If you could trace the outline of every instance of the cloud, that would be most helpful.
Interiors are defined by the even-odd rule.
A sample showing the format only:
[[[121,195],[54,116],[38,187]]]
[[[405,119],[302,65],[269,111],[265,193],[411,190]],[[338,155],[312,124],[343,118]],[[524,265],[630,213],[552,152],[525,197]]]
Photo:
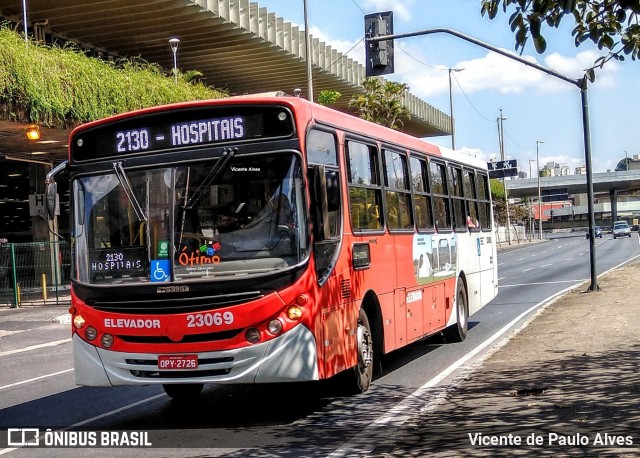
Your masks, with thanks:
[[[575,78],[580,78],[584,73],[585,69],[592,67],[594,63],[601,55],[594,50],[587,50],[578,53],[574,56],[563,56],[558,53],[553,53],[545,58],[545,65],[553,69],[559,73]],[[620,66],[618,62],[614,61],[610,61],[601,69],[596,69],[596,84],[611,87],[615,85],[615,74],[619,72]]]
[[[575,86],[534,68],[492,52],[487,52],[484,56],[455,63],[452,67],[465,70],[453,73],[454,85],[458,84],[466,94],[483,91],[497,91],[502,94],[519,94],[533,91],[542,94],[547,94],[574,90]],[[426,57],[420,58],[425,54],[420,48],[396,46],[395,78],[408,84],[415,95],[422,98],[428,98],[448,92],[449,88],[448,75],[448,66],[430,66]],[[541,64],[533,56],[522,56],[527,60],[572,78],[578,78],[584,73],[584,69],[589,68],[598,57],[597,52],[588,50],[579,53],[574,56],[563,56],[557,53],[549,54]],[[615,75],[619,70],[619,63],[610,62],[602,69],[597,70],[596,84],[600,86],[615,86]]]
[[[404,22],[412,21],[414,8],[415,0],[364,0],[362,4],[365,11],[378,12],[393,11],[395,20],[397,18]]]
[[[465,146],[457,150],[469,156],[477,158],[483,160],[488,161],[492,159],[496,159],[497,155],[494,153],[487,153],[479,148],[473,148]]]
[[[532,89],[542,92],[554,92],[566,89],[571,89],[570,85],[550,77],[540,71],[492,52],[488,53],[481,57],[457,62],[452,68],[464,69],[452,75],[465,93],[471,93],[489,90],[495,90],[502,94],[514,94],[523,93]],[[396,68],[403,69],[397,73],[411,88],[418,97],[429,97],[448,92],[448,69],[444,66],[433,67],[429,68],[423,65],[425,71],[419,72],[415,71],[416,60],[410,57],[418,55],[411,50],[396,52],[397,60]],[[525,56],[525,59],[535,62],[534,58]]]
[[[335,39],[330,36],[323,30],[312,25],[309,30],[312,37],[326,44],[360,63],[364,63],[365,57],[364,42],[360,39],[353,41]]]

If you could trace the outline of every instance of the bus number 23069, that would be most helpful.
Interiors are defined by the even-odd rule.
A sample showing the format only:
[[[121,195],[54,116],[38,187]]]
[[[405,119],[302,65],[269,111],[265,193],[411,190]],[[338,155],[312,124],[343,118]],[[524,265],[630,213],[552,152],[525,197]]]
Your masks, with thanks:
[[[194,327],[207,327],[220,326],[224,324],[228,325],[232,324],[234,320],[234,314],[228,311],[223,313],[218,312],[214,313],[194,314],[187,315],[187,327],[193,328]]]

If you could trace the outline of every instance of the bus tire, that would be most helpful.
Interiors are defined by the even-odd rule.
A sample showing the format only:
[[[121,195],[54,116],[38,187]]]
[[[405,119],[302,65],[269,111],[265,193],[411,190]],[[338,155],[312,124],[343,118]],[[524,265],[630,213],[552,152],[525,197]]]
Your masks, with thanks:
[[[166,394],[171,398],[177,401],[186,401],[193,400],[198,398],[205,384],[162,384],[163,388]]]
[[[356,394],[362,393],[368,390],[373,379],[374,359],[374,346],[370,323],[367,314],[364,309],[360,309],[358,318],[356,334],[358,361],[356,365],[351,369],[347,371],[348,379],[348,389],[349,393]]]
[[[445,330],[444,335],[447,341],[452,342],[461,342],[465,340],[468,330],[469,308],[466,289],[463,280],[459,277],[456,295],[456,316],[457,314],[456,324],[452,325]]]

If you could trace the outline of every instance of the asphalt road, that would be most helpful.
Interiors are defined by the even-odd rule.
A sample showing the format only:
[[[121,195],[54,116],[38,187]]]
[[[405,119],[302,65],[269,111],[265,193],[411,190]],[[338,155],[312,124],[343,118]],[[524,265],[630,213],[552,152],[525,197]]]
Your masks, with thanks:
[[[274,386],[206,387],[200,402],[184,406],[170,400],[159,387],[91,388],[74,386],[69,325],[51,323],[52,316],[65,309],[0,310],[0,433],[10,428],[29,427],[94,431],[127,430],[148,432],[154,449],[98,449],[75,448],[46,450],[48,456],[131,456],[152,455],[171,456],[350,456],[366,454],[367,448],[391,438],[395,430],[414,415],[438,402],[449,387],[461,379],[473,364],[548,298],[579,284],[586,289],[589,276],[589,242],[584,237],[572,236],[503,251],[498,255],[500,292],[497,298],[469,320],[471,328],[466,341],[459,344],[444,344],[440,337],[434,337],[388,355],[384,361],[384,370],[366,394],[350,397],[343,397],[332,383],[319,383]],[[613,239],[609,233],[596,241],[598,274],[640,254],[637,233],[630,239]],[[8,448],[5,436],[0,436],[0,456],[42,456],[43,448]]]

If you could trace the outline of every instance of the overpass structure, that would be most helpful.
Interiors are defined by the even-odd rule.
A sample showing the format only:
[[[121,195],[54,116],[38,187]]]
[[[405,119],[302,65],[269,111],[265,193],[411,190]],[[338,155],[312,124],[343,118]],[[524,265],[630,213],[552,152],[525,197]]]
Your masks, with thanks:
[[[538,182],[540,186],[540,193],[543,197],[547,194],[567,194],[571,195],[587,193],[586,175],[567,175],[569,176],[546,177],[510,180],[506,180],[507,191],[510,198],[517,198],[538,197]],[[640,170],[630,170],[599,173],[592,173],[594,193],[609,193],[612,221],[617,220],[618,206],[618,192],[640,190]],[[577,207],[569,211],[579,212],[581,208]]]

